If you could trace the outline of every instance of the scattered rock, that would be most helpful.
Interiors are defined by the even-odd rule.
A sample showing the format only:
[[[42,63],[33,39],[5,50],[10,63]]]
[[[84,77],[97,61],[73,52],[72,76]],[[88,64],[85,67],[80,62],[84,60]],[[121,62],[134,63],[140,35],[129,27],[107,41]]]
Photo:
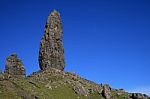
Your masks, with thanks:
[[[24,78],[25,76],[25,69],[23,64],[21,60],[19,59],[18,58],[16,53],[11,54],[13,55],[8,56],[6,60],[5,71],[4,70],[5,77],[9,78],[12,77],[16,77],[19,78],[17,77],[21,78],[19,77]]]
[[[48,68],[56,68],[54,69],[64,70],[65,65],[64,56],[64,51],[62,41],[62,25],[60,16],[59,11],[58,13],[55,9],[48,17],[48,18],[45,28],[44,36],[43,36],[40,44],[39,57],[39,63],[41,70],[44,70]]]
[[[132,93],[131,98],[132,99],[150,99],[147,95],[139,93]]]
[[[0,81],[4,80],[4,76],[2,72],[0,72]]]

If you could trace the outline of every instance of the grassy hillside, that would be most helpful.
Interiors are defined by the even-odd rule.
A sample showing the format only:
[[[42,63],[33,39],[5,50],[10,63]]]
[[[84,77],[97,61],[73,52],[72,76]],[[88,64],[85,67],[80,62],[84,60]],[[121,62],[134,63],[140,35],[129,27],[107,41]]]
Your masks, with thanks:
[[[99,85],[95,83],[82,78],[74,74],[57,70],[53,69],[51,70],[41,71],[34,73],[29,76],[25,78],[12,78],[0,80],[0,99],[109,99],[107,98],[114,99],[131,99],[129,98],[133,95],[121,90],[119,90],[113,89],[107,85]],[[140,98],[143,99],[150,99],[148,98]],[[133,99],[139,99],[137,98],[130,98]]]

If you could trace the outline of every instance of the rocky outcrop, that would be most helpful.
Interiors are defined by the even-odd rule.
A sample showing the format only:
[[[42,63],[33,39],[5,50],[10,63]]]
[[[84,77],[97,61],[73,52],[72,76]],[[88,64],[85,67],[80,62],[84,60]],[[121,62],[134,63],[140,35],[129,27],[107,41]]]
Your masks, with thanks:
[[[43,36],[40,44],[39,57],[39,63],[41,70],[44,70],[50,68],[56,68],[54,69],[64,70],[65,63],[64,58],[64,51],[62,41],[62,25],[60,16],[59,11],[58,13],[55,9],[48,17],[45,27],[44,36]]]
[[[85,96],[87,96],[94,93],[98,93],[101,94],[102,87],[100,86],[102,85],[98,85],[91,81],[84,79],[79,76],[78,75],[67,72],[62,71],[57,69],[52,69],[54,68],[42,71],[36,72],[32,74],[29,76],[30,80],[41,81],[39,82],[45,83],[45,87],[51,90],[52,90],[61,86],[69,85],[74,92],[75,93],[78,95]]]
[[[15,53],[7,57],[6,62],[5,69],[4,73],[7,78],[14,77],[25,77],[25,69],[23,64],[21,60],[19,58],[18,60],[17,53],[16,55]]]

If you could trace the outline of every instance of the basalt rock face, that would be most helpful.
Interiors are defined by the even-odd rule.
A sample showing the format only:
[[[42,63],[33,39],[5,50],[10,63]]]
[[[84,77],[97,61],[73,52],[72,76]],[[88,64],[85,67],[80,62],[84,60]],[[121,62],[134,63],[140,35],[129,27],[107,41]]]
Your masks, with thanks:
[[[9,77],[7,78],[14,77],[18,77],[16,78],[20,77],[19,78],[25,77],[25,69],[23,64],[21,60],[19,58],[18,60],[17,53],[16,55],[15,53],[7,57],[6,61],[5,70],[4,72],[5,76]]]
[[[56,68],[54,69],[64,70],[65,63],[64,58],[64,51],[62,41],[62,25],[60,15],[55,9],[48,17],[45,27],[44,35],[43,36],[40,44],[39,57],[39,63],[41,70],[44,70],[50,68]]]

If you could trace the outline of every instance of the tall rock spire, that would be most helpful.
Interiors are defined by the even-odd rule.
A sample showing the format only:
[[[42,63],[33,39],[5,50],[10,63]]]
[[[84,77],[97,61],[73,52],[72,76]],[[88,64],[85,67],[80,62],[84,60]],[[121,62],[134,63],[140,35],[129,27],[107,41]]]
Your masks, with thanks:
[[[62,41],[62,25],[60,16],[59,11],[58,13],[55,9],[48,17],[45,27],[44,35],[43,36],[40,44],[39,55],[39,61],[40,69],[43,70],[50,68],[56,68],[54,69],[64,70],[65,65],[64,56],[64,51]]]

